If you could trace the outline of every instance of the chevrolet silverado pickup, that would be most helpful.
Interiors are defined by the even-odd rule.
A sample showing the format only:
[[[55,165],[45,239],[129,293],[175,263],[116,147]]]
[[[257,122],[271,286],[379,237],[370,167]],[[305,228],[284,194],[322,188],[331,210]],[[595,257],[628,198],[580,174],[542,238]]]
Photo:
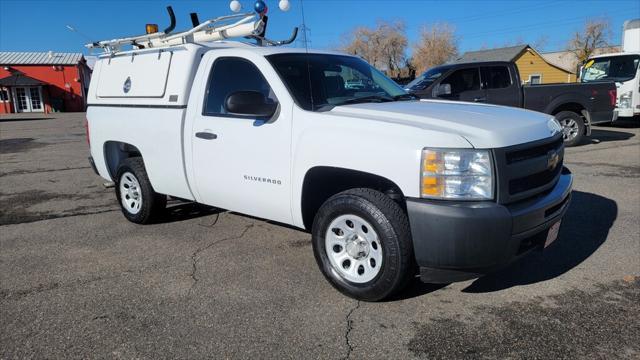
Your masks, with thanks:
[[[323,275],[338,290],[358,300],[377,301],[393,295],[417,275],[425,282],[446,283],[475,278],[500,268],[532,250],[545,248],[555,240],[571,198],[572,174],[563,165],[562,129],[553,116],[508,107],[450,101],[417,99],[360,58],[336,52],[252,45],[230,41],[197,42],[193,38],[219,36],[211,29],[179,36],[155,35],[90,44],[109,50],[97,60],[88,94],[87,129],[92,166],[99,176],[115,183],[115,194],[126,220],[141,224],[151,223],[164,211],[168,196],[262,218],[310,231],[314,256]],[[136,50],[118,50],[120,42],[134,43]],[[226,27],[221,37],[229,35],[239,29]]]

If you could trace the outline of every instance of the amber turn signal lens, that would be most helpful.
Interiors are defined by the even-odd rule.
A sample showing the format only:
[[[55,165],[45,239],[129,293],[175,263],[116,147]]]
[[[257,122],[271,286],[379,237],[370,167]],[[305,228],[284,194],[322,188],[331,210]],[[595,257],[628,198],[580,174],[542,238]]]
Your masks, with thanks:
[[[156,24],[146,24],[146,34],[158,33],[158,25]]]
[[[438,178],[438,177],[425,176],[422,180],[422,194],[424,195],[435,196],[439,195],[442,191],[442,185]]]

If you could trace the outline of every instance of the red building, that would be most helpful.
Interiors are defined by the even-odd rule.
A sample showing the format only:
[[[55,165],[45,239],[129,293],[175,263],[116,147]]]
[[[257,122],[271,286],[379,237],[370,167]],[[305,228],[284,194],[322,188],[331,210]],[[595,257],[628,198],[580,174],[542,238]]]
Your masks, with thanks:
[[[61,111],[71,112],[84,111],[86,106],[86,95],[89,84],[91,71],[87,65],[85,59],[81,53],[25,52],[0,52],[0,113],[35,112],[43,112],[47,113]]]

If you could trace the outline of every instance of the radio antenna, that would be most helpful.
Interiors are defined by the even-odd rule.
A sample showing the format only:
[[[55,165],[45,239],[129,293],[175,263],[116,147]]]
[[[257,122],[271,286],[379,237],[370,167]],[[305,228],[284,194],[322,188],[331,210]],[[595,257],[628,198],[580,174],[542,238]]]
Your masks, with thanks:
[[[303,0],[300,0],[302,20],[303,24],[302,25],[304,33],[303,36],[304,42],[307,67],[307,71],[309,84],[309,90],[311,107],[312,111],[315,109],[312,83],[311,84],[312,79],[310,69],[309,55],[308,46],[307,29],[305,17],[304,7]]]
[[[74,26],[67,24],[65,26],[68,30],[77,34],[84,39],[90,41],[90,38],[85,34],[77,30]]]

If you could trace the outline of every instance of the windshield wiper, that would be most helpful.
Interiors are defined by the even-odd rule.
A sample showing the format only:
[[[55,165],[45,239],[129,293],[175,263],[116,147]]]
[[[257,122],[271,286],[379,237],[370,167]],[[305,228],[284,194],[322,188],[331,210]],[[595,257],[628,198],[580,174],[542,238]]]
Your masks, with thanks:
[[[365,96],[349,99],[335,105],[342,105],[353,104],[371,102],[387,102],[394,101],[393,97],[377,95],[371,95],[369,96]]]
[[[395,101],[404,100],[418,100],[419,98],[419,97],[415,95],[410,93],[405,93],[407,94],[404,94],[393,96],[393,100]]]

